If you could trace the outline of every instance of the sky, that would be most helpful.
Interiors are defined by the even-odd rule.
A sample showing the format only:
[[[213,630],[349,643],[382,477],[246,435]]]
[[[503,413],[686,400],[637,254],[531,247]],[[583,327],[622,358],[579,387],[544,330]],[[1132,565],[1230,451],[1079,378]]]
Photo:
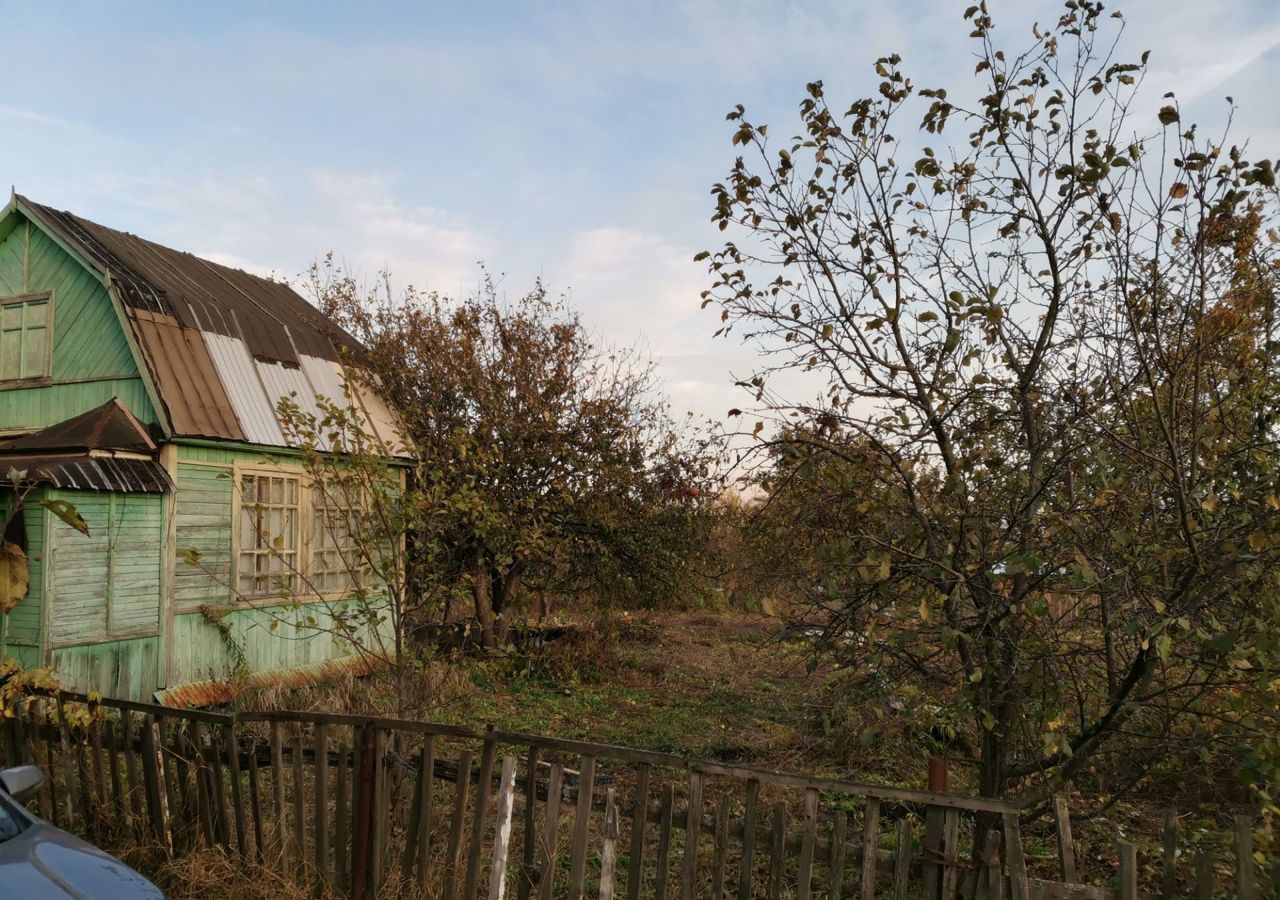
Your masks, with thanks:
[[[735,159],[725,112],[742,102],[752,120],[794,134],[805,83],[821,78],[834,107],[875,91],[874,59],[897,51],[918,84],[960,85],[973,79],[973,50],[961,17],[964,2],[766,2],[759,0],[498,3],[312,2],[287,3],[0,0],[6,64],[0,95],[0,177],[34,200],[249,271],[294,279],[327,250],[364,278],[386,268],[397,282],[456,296],[476,290],[482,261],[512,297],[527,291],[538,277],[568,300],[603,343],[644,346],[653,354],[674,409],[718,419],[743,400],[733,381],[750,373],[755,354],[732,340],[713,339],[719,316],[699,306],[710,279],[693,254],[719,245],[709,193]],[[1188,120],[1221,124],[1233,96],[1237,136],[1250,135],[1253,157],[1280,157],[1280,3],[1270,0],[1138,0],[1122,5],[1127,23],[1121,55],[1152,51],[1146,88],[1153,97],[1175,90]],[[1033,22],[1056,20],[1062,4],[1035,0],[989,0],[999,39],[1020,48]]]

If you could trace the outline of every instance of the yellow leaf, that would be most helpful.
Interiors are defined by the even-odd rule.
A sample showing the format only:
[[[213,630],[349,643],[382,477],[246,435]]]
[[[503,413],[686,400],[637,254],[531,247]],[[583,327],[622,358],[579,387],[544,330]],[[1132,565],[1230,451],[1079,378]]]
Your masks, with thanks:
[[[8,541],[3,541],[0,545],[0,613],[10,613],[28,593],[30,578],[27,556],[21,547]]]
[[[1217,495],[1213,493],[1208,493],[1202,500],[1200,505],[1205,510],[1212,513],[1219,507],[1219,500]]]

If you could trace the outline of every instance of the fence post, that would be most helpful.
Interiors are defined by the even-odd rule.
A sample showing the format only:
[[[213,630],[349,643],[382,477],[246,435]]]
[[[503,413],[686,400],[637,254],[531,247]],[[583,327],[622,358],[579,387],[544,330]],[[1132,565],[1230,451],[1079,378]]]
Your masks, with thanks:
[[[1058,841],[1058,848],[1063,881],[1069,883],[1075,883],[1077,879],[1077,867],[1068,807],[1066,801],[1060,797],[1054,797],[1053,802],[1053,810],[1056,826]]]
[[[1253,817],[1238,814],[1235,818],[1235,843],[1237,867],[1236,889],[1238,900],[1253,900],[1256,894],[1255,867],[1253,856]]]
[[[1137,889],[1137,858],[1136,847],[1127,841],[1119,840],[1117,844],[1119,858],[1118,893],[1120,900],[1137,900],[1138,896]]]
[[[503,761],[501,772],[495,824],[495,839],[489,885],[488,900],[501,900],[505,895],[505,888],[512,824],[513,799],[516,763],[514,756],[506,755]]]
[[[373,803],[375,748],[375,725],[371,722],[366,722],[363,727],[359,749],[360,770],[355,780],[355,826],[353,830],[353,841],[351,874],[352,884],[351,895],[354,900],[364,900],[368,888],[370,823]]]

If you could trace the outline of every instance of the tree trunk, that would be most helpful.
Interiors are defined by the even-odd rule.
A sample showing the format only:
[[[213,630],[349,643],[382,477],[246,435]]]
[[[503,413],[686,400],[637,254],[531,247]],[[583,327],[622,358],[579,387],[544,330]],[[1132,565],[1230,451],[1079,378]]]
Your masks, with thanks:
[[[497,644],[494,623],[495,618],[490,593],[491,583],[488,571],[482,558],[478,558],[473,578],[472,587],[476,621],[480,629],[483,646],[490,649],[496,648]]]

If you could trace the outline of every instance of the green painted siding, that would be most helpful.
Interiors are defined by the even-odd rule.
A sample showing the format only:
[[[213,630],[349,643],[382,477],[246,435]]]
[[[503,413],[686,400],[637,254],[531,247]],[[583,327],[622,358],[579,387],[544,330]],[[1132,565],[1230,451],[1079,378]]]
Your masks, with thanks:
[[[224,606],[230,599],[231,558],[233,486],[230,467],[218,468],[181,462],[186,448],[182,448],[179,456],[176,504],[175,585],[174,608],[178,611],[193,611],[202,605]],[[192,565],[186,560],[191,549],[199,553],[199,565]]]
[[[146,393],[144,384],[107,290],[98,279],[35,226],[22,221],[0,241],[0,296],[50,291],[54,292],[52,370],[50,383],[9,389],[0,383],[0,430],[42,427],[65,420],[118,396],[143,423],[158,423],[158,417]]]
[[[3,627],[4,645],[0,650],[0,654],[13,656],[25,665],[38,665],[40,661],[41,624],[42,616],[46,513],[39,503],[43,491],[37,490],[29,494],[22,512],[26,533],[30,585],[28,595],[4,618]],[[6,495],[0,491],[0,516],[6,515],[14,499],[11,491]]]
[[[157,676],[159,669],[159,641],[155,636],[129,640],[114,641],[56,649],[52,652],[53,668],[64,687],[84,692],[95,690],[106,696],[133,700],[150,701],[158,687]]]
[[[238,447],[215,447],[179,443],[176,508],[175,614],[168,685],[232,676],[232,668],[226,640],[199,610],[202,605],[223,614],[221,620],[244,657],[249,671],[280,669],[351,655],[348,644],[332,637],[332,620],[325,604],[304,604],[295,609],[289,601],[272,605],[267,601],[245,602],[233,598],[230,586],[232,575],[232,517],[235,486],[232,477],[235,462],[251,464],[287,463],[292,455],[287,452],[264,453]],[[200,565],[191,567],[184,558],[190,548],[200,552]]]
[[[50,543],[53,552],[49,583],[52,606],[50,630],[52,645],[86,643],[93,640],[115,639],[158,634],[161,567],[160,545],[162,530],[163,497],[159,495],[50,491],[50,498],[72,503],[90,528],[90,535],[83,535],[54,518]]]

